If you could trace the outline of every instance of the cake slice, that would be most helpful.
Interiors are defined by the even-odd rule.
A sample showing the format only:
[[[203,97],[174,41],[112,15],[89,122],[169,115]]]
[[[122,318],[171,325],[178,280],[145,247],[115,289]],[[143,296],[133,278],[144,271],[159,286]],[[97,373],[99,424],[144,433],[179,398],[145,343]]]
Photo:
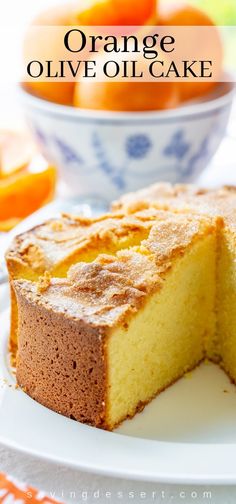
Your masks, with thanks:
[[[195,216],[182,218],[173,214],[172,218],[153,223],[146,238],[137,245],[109,255],[100,254],[90,263],[80,262],[71,267],[66,278],[52,278],[47,274],[37,282],[26,280],[13,280],[19,312],[17,382],[34,399],[53,410],[80,421],[111,430],[127,417],[131,417],[157,394],[198,364],[206,356],[208,341],[215,336],[216,223],[209,219]]]

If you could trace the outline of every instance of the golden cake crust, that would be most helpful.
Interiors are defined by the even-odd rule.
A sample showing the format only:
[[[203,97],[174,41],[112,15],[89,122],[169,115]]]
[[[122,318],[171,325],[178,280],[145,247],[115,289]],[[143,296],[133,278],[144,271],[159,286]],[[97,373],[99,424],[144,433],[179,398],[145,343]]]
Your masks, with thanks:
[[[70,268],[66,278],[62,279],[53,278],[47,273],[39,279],[38,283],[33,283],[26,280],[17,280],[13,282],[15,290],[20,291],[30,302],[42,305],[47,309],[51,309],[64,313],[65,317],[77,318],[79,312],[79,318],[93,327],[111,327],[122,322],[129,313],[137,310],[147,294],[161,287],[163,274],[168,271],[174,259],[180,256],[191,245],[193,241],[213,231],[214,227],[211,220],[195,216],[190,218],[177,215],[153,225],[147,239],[142,241],[140,246],[125,250],[118,251],[115,255],[98,255],[97,259],[90,263],[80,262]]]
[[[113,211],[123,213],[125,215],[130,215],[146,208],[155,208],[175,212],[192,212],[208,216],[217,217],[221,217],[228,226],[232,229],[236,228],[236,186],[229,186],[213,189],[207,189],[199,188],[193,185],[182,185],[178,184],[173,186],[167,183],[158,183],[142,190],[124,195],[121,199],[115,202],[112,206]]]
[[[154,220],[162,220],[168,218],[168,213],[154,209],[146,209],[145,211],[141,211],[134,215],[125,216],[119,213],[109,214],[104,215],[96,219],[91,219],[64,214],[61,218],[48,221],[16,237],[6,254],[6,258],[9,268],[14,270],[19,266],[28,267],[39,274],[46,270],[51,271],[54,267],[75,254],[79,252],[88,251],[92,248],[97,249],[103,245],[112,245],[116,246],[117,242],[122,238],[133,232],[140,232],[150,229]]]

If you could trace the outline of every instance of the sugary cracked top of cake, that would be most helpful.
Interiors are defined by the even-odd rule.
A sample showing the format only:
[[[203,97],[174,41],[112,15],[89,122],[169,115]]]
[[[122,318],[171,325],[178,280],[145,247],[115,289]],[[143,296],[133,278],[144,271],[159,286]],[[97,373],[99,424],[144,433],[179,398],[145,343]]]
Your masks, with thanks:
[[[142,190],[124,195],[121,199],[115,202],[112,206],[113,211],[117,211],[122,212],[126,215],[130,215],[138,211],[148,208],[153,208],[165,209],[169,211],[182,212],[194,212],[205,215],[216,217],[222,217],[227,225],[234,230],[236,227],[236,187],[231,186],[227,186],[217,189],[205,189],[199,188],[193,185],[173,185],[166,183],[158,183]]]
[[[146,295],[161,288],[166,271],[170,269],[175,258],[181,255],[197,239],[213,230],[213,226],[207,219],[195,217],[182,219],[177,216],[171,218],[153,225],[147,239],[141,242],[139,246],[117,252],[115,255],[99,255],[96,260],[91,263],[80,262],[70,268],[66,279],[56,279],[47,274],[36,283],[22,280],[15,281],[14,285],[17,293],[36,305],[42,305],[47,309],[62,313],[67,317],[81,320],[95,327],[105,328],[112,327],[118,323],[125,322],[127,316],[135,311],[145,300]]]
[[[32,269],[40,274],[47,270],[51,270],[57,265],[70,258],[73,254],[86,253],[92,249],[98,251],[102,245],[105,248],[109,246],[118,247],[119,240],[132,234],[148,230],[152,227],[154,221],[167,219],[171,217],[172,213],[152,208],[148,208],[126,216],[119,212],[103,215],[97,218],[91,219],[69,215],[64,215],[57,219],[51,220],[28,231],[16,237],[6,256],[8,260],[13,260]]]

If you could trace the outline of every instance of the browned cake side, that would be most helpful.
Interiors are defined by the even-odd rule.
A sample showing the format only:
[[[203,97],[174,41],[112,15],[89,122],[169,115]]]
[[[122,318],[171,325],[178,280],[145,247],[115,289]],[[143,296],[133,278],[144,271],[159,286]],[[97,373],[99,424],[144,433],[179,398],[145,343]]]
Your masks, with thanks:
[[[45,309],[45,307],[36,302],[32,302],[33,295],[25,295],[24,287],[16,289],[20,312],[19,331],[19,342],[17,362],[17,382],[32,398],[49,408],[68,417],[96,426],[104,426],[105,410],[105,388],[106,374],[104,352],[104,339],[102,329],[92,327],[85,322],[68,316],[63,312],[57,312],[51,308]]]

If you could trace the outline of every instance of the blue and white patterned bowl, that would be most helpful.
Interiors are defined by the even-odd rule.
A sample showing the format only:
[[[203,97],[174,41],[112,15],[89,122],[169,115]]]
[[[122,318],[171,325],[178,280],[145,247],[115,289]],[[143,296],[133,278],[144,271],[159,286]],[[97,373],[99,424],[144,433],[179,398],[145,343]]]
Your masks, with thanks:
[[[200,174],[215,153],[225,133],[234,93],[234,86],[230,83],[220,83],[215,92],[204,101],[192,103],[172,110],[156,112],[130,113],[87,111],[47,102],[22,91],[25,114],[32,131],[44,155],[52,162],[57,165],[71,195],[108,202],[125,192],[135,190],[158,181],[183,182],[192,182]]]

